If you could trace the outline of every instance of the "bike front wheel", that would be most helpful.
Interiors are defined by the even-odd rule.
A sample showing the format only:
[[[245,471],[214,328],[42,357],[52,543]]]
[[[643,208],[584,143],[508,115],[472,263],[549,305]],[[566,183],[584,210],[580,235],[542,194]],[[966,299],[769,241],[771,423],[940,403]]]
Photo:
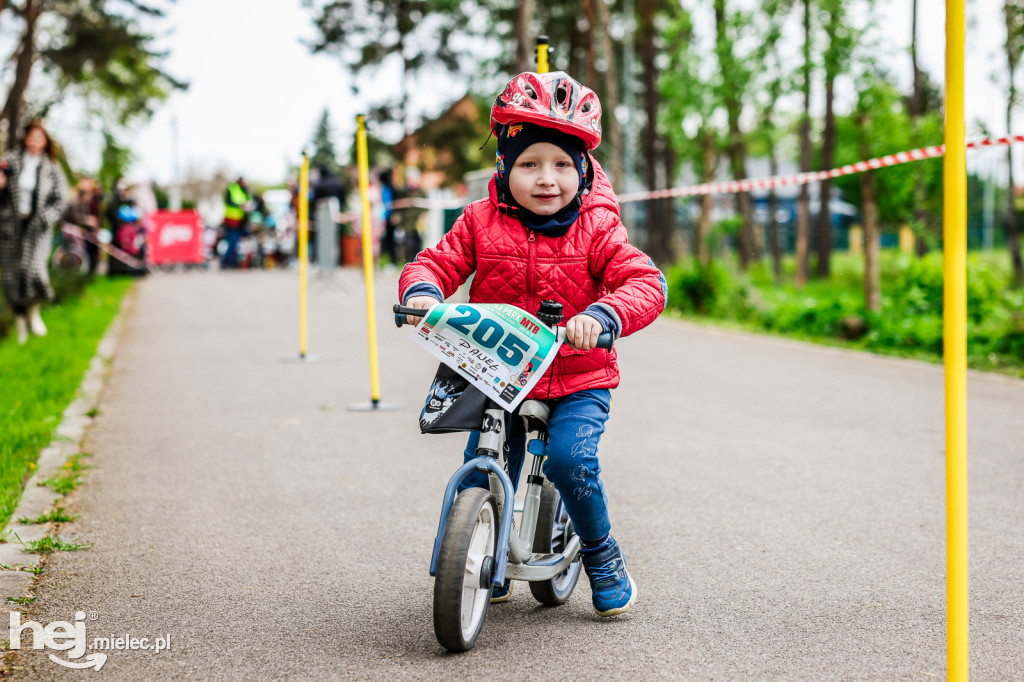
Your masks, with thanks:
[[[499,524],[493,497],[489,491],[479,488],[468,488],[457,497],[449,515],[441,545],[435,579],[433,609],[435,634],[439,643],[449,651],[458,652],[468,651],[474,646],[483,626],[490,600]]]
[[[74,244],[65,243],[58,246],[52,254],[51,263],[54,268],[59,270],[74,271],[87,274],[90,268],[90,263],[88,253],[81,247]]]
[[[533,549],[534,554],[555,554],[563,552],[574,534],[566,508],[558,492],[549,481],[545,481],[542,488]],[[550,580],[542,581],[533,581],[529,583],[531,592],[537,601],[548,606],[559,606],[567,601],[575,587],[580,576],[582,565],[581,559],[578,555],[567,569]]]

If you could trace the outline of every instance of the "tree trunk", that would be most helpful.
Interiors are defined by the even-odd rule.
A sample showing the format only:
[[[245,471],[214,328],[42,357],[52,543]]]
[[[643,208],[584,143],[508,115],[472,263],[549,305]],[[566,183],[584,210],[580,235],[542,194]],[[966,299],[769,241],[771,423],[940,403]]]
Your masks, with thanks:
[[[647,188],[652,191],[658,188],[657,176],[659,152],[658,137],[658,114],[659,94],[657,88],[658,73],[656,63],[657,51],[656,40],[658,35],[655,23],[656,2],[639,2],[638,7],[638,44],[642,68],[644,113],[647,119],[643,134],[644,174]],[[656,263],[663,264],[674,262],[669,226],[665,215],[662,201],[646,201],[647,221],[648,253]]]
[[[802,69],[803,112],[800,125],[800,172],[809,172],[812,158],[810,131],[811,32],[810,15],[810,0],[804,0],[804,36],[803,55],[804,63]],[[809,192],[807,184],[801,184],[797,208],[797,230],[795,248],[796,254],[796,270],[795,283],[797,287],[803,287],[806,283],[808,271],[808,250],[810,219],[809,208]]]
[[[517,39],[516,68],[518,72],[534,71],[535,42],[532,34],[531,23],[535,9],[535,0],[517,0],[516,25],[515,30]]]
[[[864,224],[864,257],[865,261],[864,272],[864,284],[865,304],[867,309],[878,313],[881,309],[880,276],[880,232],[878,224],[878,214],[876,180],[873,170],[861,174],[860,178],[862,194],[862,212]],[[871,119],[865,114],[860,117],[859,126],[861,133],[860,145],[862,158],[871,158],[868,136],[864,133]]]
[[[923,113],[922,88],[922,84],[921,73],[917,59],[917,19],[918,15],[917,8],[918,4],[917,0],[912,0],[912,33],[910,49],[912,62],[913,88],[909,114],[914,120]]]
[[[830,264],[832,249],[832,238],[830,204],[832,180],[828,178],[821,180],[820,189],[820,205],[818,217],[818,253],[817,274],[818,278],[827,278],[830,274]],[[826,109],[825,126],[823,135],[821,165],[822,169],[831,169],[833,165],[836,139],[836,125],[833,106],[834,100],[834,74],[828,74],[826,82]]]
[[[662,202],[662,218],[664,222],[664,229],[668,243],[668,250],[673,260],[668,262],[674,262],[679,252],[678,245],[677,225],[675,209],[675,197],[666,197]],[[673,180],[675,176],[677,159],[676,153],[672,145],[666,142],[662,146],[662,158],[664,169],[663,182],[666,189],[671,188],[674,184]]]
[[[912,31],[910,52],[912,61],[913,89],[910,103],[909,112],[912,128],[912,146],[917,149],[922,143],[918,133],[919,121],[924,112],[922,73],[917,60],[917,21],[918,17],[917,6],[917,0],[912,1]],[[924,181],[924,168],[922,162],[916,162],[914,177],[913,213],[919,229],[923,228],[928,222],[928,213],[925,207],[926,197],[926,189]],[[917,255],[924,255],[927,251],[927,244],[923,238],[918,235],[915,248]]]
[[[586,63],[592,50],[588,49],[587,37],[585,32],[581,29],[580,22],[575,20],[571,22],[569,40],[568,73],[575,74],[578,80],[584,80]],[[551,70],[555,70],[552,65]]]
[[[734,91],[729,91],[724,104],[727,112],[729,135],[728,153],[732,178],[737,181],[746,179],[746,148],[739,122],[742,106]],[[741,269],[746,270],[752,260],[759,260],[754,231],[754,217],[752,197],[749,192],[741,192],[736,194],[736,209],[743,221],[738,243],[739,260]],[[726,17],[724,0],[715,0],[715,8],[717,43],[724,46],[728,40],[726,33]],[[724,47],[720,50],[719,61],[722,62]]]
[[[586,29],[582,36],[583,44],[586,48],[585,53],[585,83],[592,84],[591,87],[595,87],[598,82],[598,75],[596,61],[597,57],[596,42],[596,26],[597,22],[595,2],[603,2],[603,0],[581,0],[582,7],[587,24]]]
[[[1007,145],[1008,167],[1008,205],[1006,229],[1007,243],[1010,252],[1013,269],[1013,276],[1014,286],[1019,287],[1024,285],[1024,265],[1022,259],[1019,241],[1018,216],[1015,205],[1013,162],[1012,145]],[[1014,83],[1015,65],[1010,61],[1009,75],[1010,79],[1009,95],[1006,113],[1007,130],[1012,132],[1012,116],[1013,106],[1017,95]]]
[[[712,229],[713,196],[709,194],[703,194],[700,200],[701,210],[697,225],[696,244],[696,252],[700,262],[705,265],[711,261],[712,253],[708,240]],[[718,162],[713,131],[706,128],[701,130],[701,144],[703,155],[703,171],[701,182],[706,184],[714,181],[715,173]]]
[[[770,251],[772,259],[774,278],[777,285],[782,282],[782,250],[779,241],[779,235],[778,222],[776,216],[778,209],[778,198],[774,188],[769,190],[768,201],[768,238],[770,242]],[[775,178],[778,174],[778,160],[774,139],[770,144],[769,155],[770,175]]]
[[[865,304],[867,309],[878,313],[881,309],[880,276],[880,234],[877,216],[878,212],[876,190],[876,179],[873,171],[862,173],[861,182],[863,206],[864,236],[865,242],[864,247],[865,269],[864,280]]]
[[[398,40],[397,51],[402,60],[402,71],[400,75],[400,104],[399,111],[403,142],[406,141],[402,153],[404,161],[408,153],[411,142],[409,136],[411,131],[408,124],[409,118],[409,91],[408,82],[409,76],[414,70],[411,60],[406,54],[405,45],[407,36],[413,31],[414,25],[411,18],[410,7],[408,0],[400,0],[397,6],[397,24]]]
[[[24,12],[25,30],[17,51],[14,83],[11,87],[1,116],[7,125],[7,147],[12,148],[18,139],[24,105],[24,96],[28,85],[35,56],[34,32],[40,10],[41,0],[26,0]]]
[[[610,145],[608,156],[612,186],[622,192],[623,172],[622,131],[615,114],[619,104],[619,91],[617,77],[617,62],[612,40],[609,30],[610,14],[606,0],[594,0],[596,7],[596,17],[595,34],[598,35],[605,66],[604,79],[603,115],[602,120]]]

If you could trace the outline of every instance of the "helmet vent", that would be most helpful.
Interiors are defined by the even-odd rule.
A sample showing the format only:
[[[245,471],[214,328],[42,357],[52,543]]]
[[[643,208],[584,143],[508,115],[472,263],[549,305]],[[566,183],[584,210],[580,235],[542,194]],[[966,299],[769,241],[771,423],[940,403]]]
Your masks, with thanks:
[[[581,113],[587,113],[591,110],[592,106],[591,101],[586,101],[588,102],[583,103],[580,109]]]
[[[568,94],[567,88],[564,83],[560,83],[556,89],[555,93],[558,104],[561,105],[565,104]]]
[[[539,99],[538,95],[532,85],[526,82],[523,86],[524,90],[529,97],[535,100]]]

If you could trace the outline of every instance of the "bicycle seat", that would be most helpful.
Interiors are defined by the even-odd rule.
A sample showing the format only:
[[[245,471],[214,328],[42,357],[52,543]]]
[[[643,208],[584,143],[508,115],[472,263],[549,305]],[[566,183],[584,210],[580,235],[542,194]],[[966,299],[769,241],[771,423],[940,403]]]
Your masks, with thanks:
[[[527,428],[531,430],[535,430],[534,421],[539,422],[541,426],[546,426],[550,413],[550,407],[544,402],[537,400],[525,400],[519,408],[519,415],[523,418],[527,420]]]

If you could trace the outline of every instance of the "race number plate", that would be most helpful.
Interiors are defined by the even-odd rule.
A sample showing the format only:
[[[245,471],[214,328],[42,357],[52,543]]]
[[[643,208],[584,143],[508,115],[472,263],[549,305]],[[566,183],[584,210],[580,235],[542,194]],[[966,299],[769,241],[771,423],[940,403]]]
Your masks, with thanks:
[[[503,304],[437,304],[429,310],[413,333],[412,338],[442,362],[470,380],[474,386],[508,411],[513,411],[528,394],[551,364],[562,342],[553,331],[540,322],[537,318],[514,306]]]

